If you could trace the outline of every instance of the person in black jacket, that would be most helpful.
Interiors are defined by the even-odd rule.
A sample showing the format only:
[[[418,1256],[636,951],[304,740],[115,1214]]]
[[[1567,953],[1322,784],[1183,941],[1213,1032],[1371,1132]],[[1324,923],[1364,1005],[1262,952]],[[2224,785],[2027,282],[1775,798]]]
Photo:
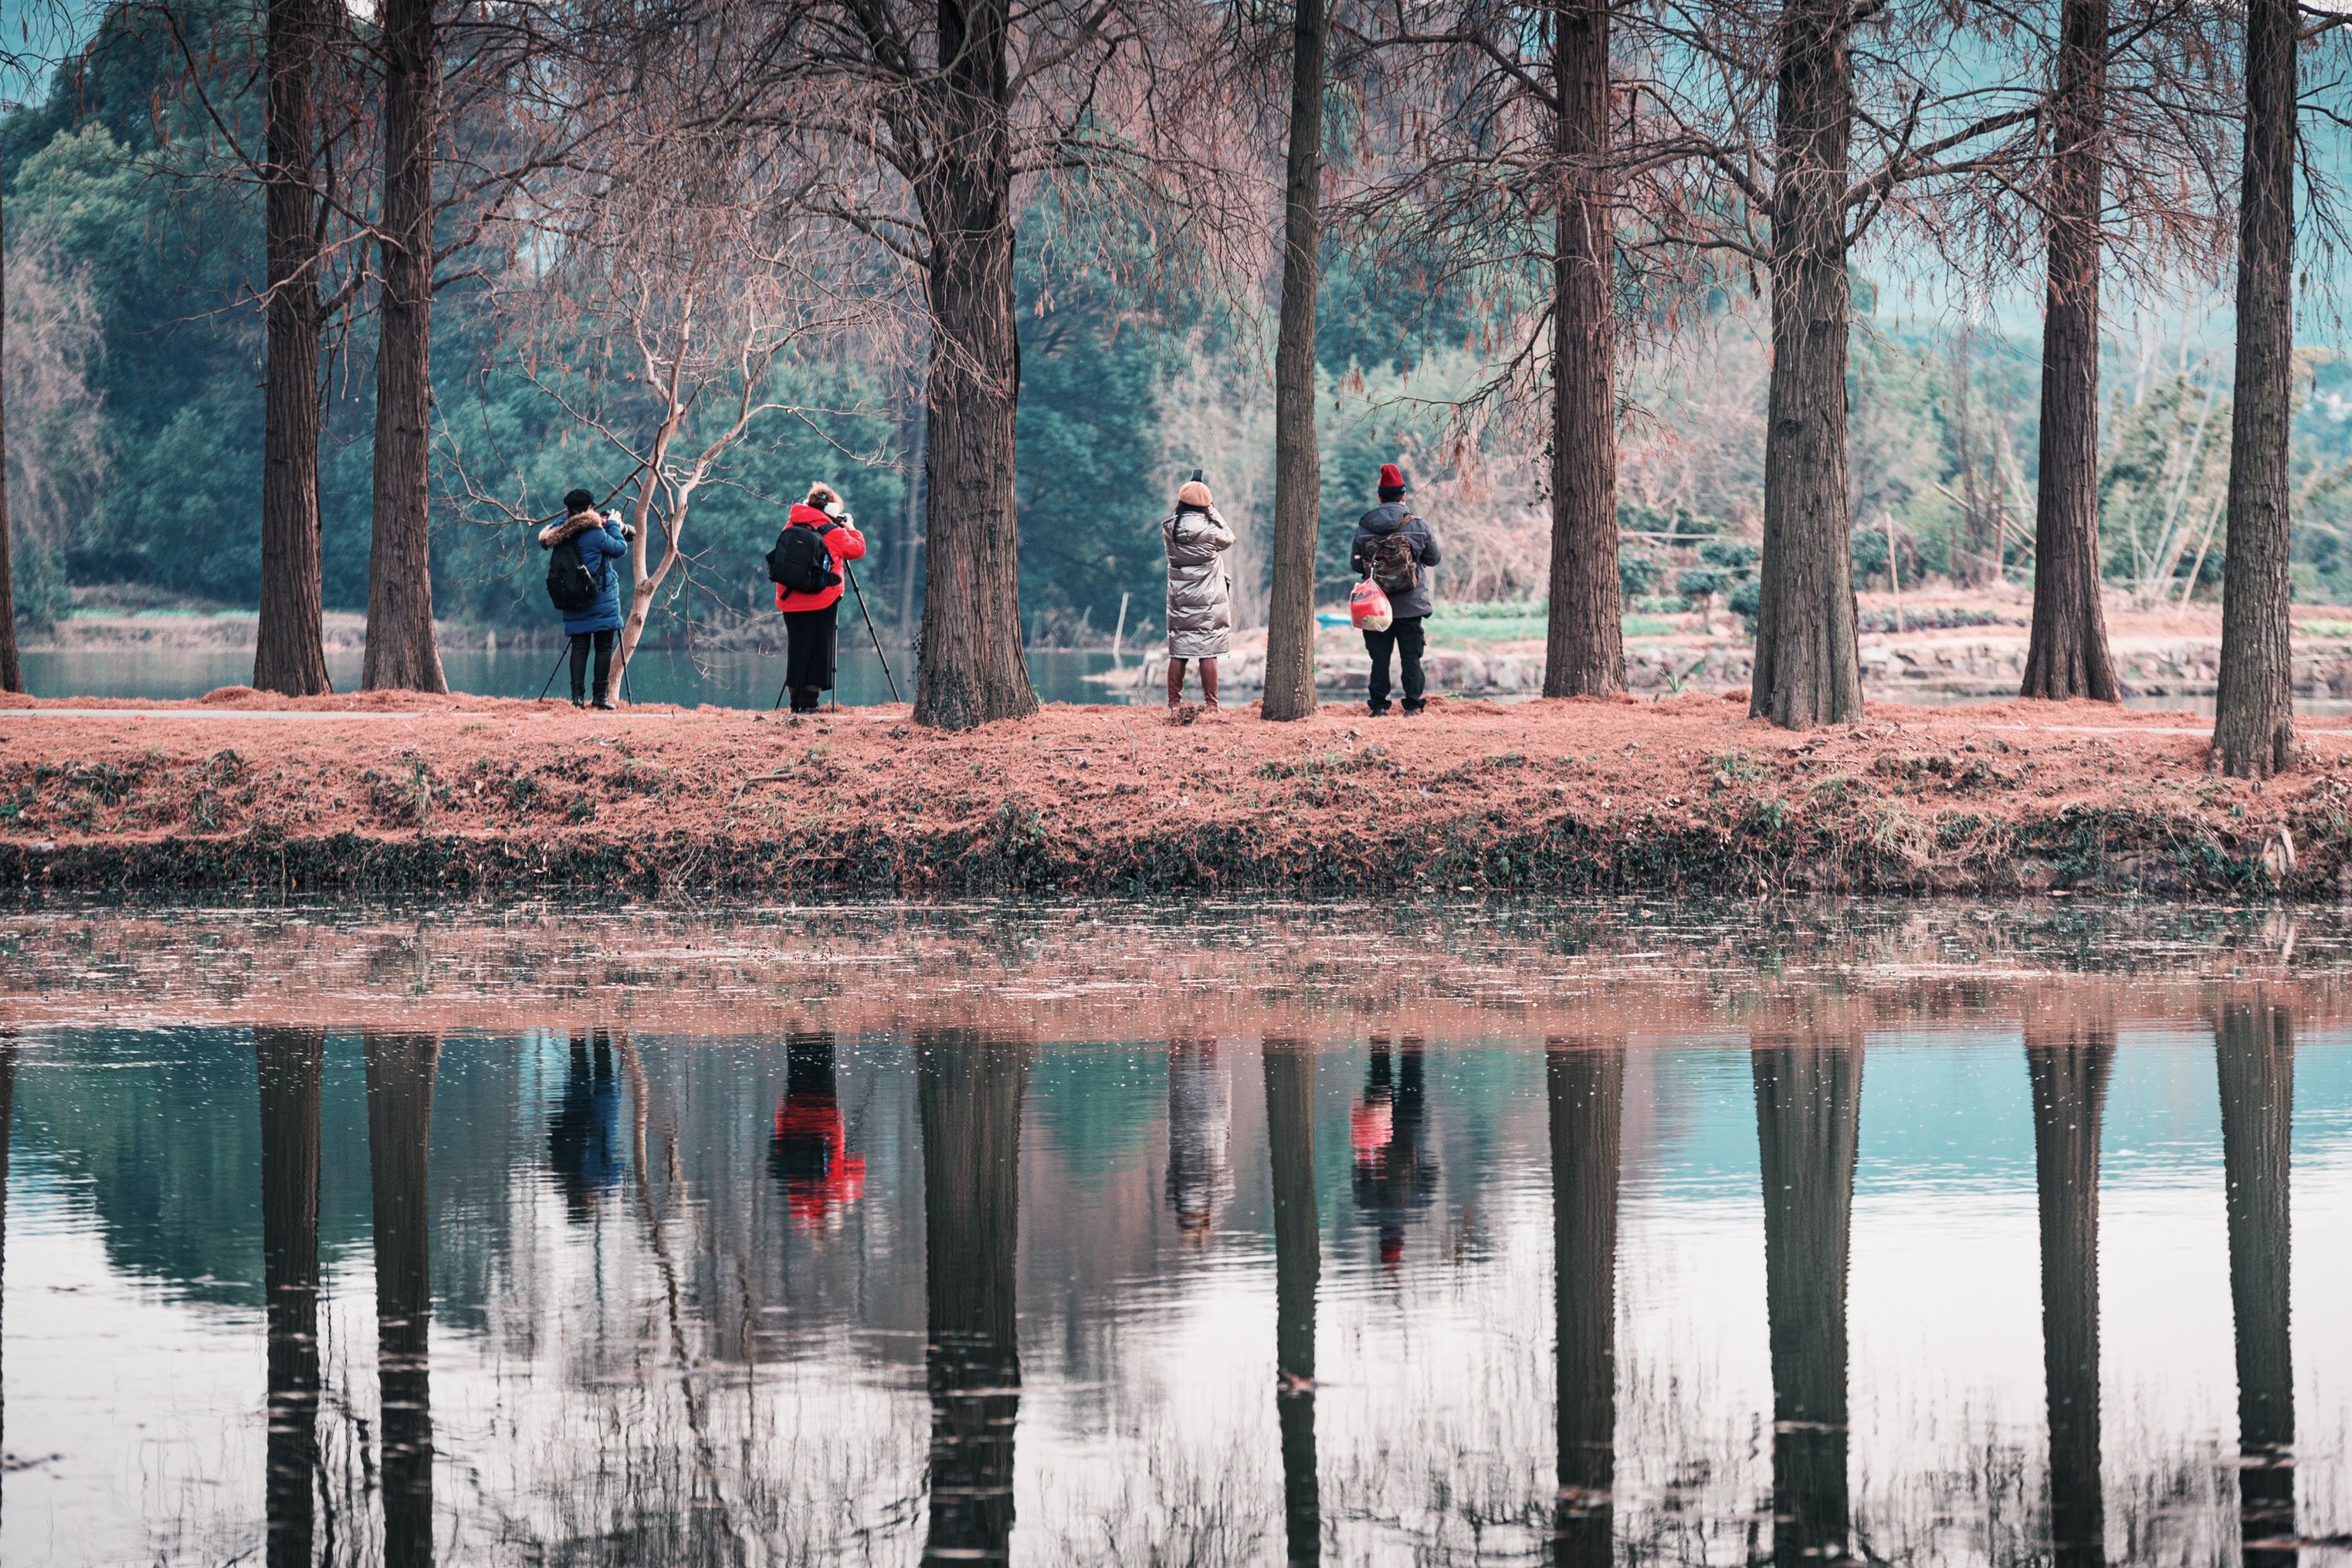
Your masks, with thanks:
[[[1363,630],[1362,635],[1372,663],[1368,691],[1368,711],[1373,716],[1384,716],[1390,705],[1391,649],[1401,657],[1404,714],[1417,715],[1424,707],[1423,622],[1433,607],[1428,569],[1440,563],[1440,551],[1425,521],[1408,512],[1402,502],[1408,489],[1398,464],[1382,464],[1379,476],[1380,505],[1361,516],[1351,544],[1351,566],[1360,574],[1373,574],[1381,539],[1400,533],[1415,566],[1412,586],[1401,588],[1385,580],[1380,584],[1390,599],[1393,619],[1384,631]]]

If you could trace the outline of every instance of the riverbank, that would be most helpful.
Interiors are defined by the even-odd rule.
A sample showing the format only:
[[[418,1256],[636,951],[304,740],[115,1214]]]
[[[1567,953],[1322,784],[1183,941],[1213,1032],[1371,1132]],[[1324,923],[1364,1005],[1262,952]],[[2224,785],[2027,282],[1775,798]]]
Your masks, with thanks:
[[[551,702],[378,694],[287,701],[234,689],[188,704],[23,704],[0,710],[0,887],[267,893],[562,890],[634,895],[956,895],[1227,892],[1422,898],[1465,892],[2093,891],[2173,896],[2336,898],[2352,885],[2352,722],[2305,721],[2306,766],[2264,786],[2207,773],[2207,723],[2189,715],[2022,702],[1943,710],[1878,704],[1853,729],[1792,733],[1748,720],[1739,700],[1442,702],[1411,721],[1329,706],[1304,723],[1269,724],[1243,710],[1173,725],[1154,710],[1050,705],[1034,719],[947,734],[912,726],[905,707],[855,709],[800,722],[711,709],[645,707],[598,716]]]

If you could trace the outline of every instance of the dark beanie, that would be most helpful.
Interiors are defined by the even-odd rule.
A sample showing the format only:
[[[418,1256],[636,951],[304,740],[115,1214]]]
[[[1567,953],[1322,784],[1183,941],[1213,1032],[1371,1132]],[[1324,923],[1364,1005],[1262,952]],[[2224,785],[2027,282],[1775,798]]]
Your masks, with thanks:
[[[595,502],[592,492],[584,489],[574,489],[566,494],[562,501],[567,513],[576,514],[591,510]]]

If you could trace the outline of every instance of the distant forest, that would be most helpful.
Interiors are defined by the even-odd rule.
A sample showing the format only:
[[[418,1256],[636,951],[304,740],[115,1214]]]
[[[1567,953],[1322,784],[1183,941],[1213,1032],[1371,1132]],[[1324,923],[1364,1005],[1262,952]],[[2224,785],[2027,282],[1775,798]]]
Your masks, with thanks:
[[[262,430],[261,194],[255,183],[206,174],[178,150],[205,137],[178,44],[158,9],[112,10],[89,47],[0,128],[6,206],[9,443],[19,618],[37,626],[86,602],[252,605],[258,583]],[[1235,557],[1243,624],[1264,622],[1273,483],[1273,308],[1131,287],[1093,238],[1080,266],[1055,240],[1067,216],[1036,205],[1018,219],[1020,598],[1027,637],[1043,645],[1108,637],[1126,595],[1130,637],[1157,621],[1162,578],[1158,521],[1183,475],[1202,467],[1244,537]],[[1381,461],[1402,459],[1451,554],[1441,590],[1456,600],[1528,600],[1543,595],[1549,547],[1544,426],[1467,401],[1490,380],[1496,326],[1465,293],[1397,287],[1390,263],[1340,228],[1328,237],[1318,311],[1322,506],[1319,596],[1344,592],[1346,539]],[[1981,329],[1903,325],[1862,309],[1849,375],[1854,568],[1865,587],[1927,577],[2031,579],[2036,481],[2038,346]],[[766,423],[727,459],[695,505],[690,571],[667,584],[649,632],[675,637],[682,616],[713,631],[769,612],[761,559],[788,501],[818,478],[841,484],[874,545],[864,575],[877,616],[910,627],[922,590],[908,472],[919,471],[923,405],[909,376],[842,356],[828,366],[788,360],[776,373],[803,416]],[[520,342],[488,303],[494,279],[448,286],[436,300],[433,600],[442,618],[509,628],[548,618],[530,533],[484,497],[528,494],[548,510],[575,482],[604,493],[629,470],[534,373],[546,342]],[[1721,551],[1694,567],[1689,535],[1761,536],[1767,366],[1760,301],[1731,311],[1717,309],[1626,363],[1620,497],[1625,586],[1638,596],[1737,588],[1753,556]],[[2105,574],[2148,597],[2219,592],[2230,424],[2228,344],[2108,343],[2098,486]],[[365,298],[330,329],[320,499],[323,601],[330,610],[366,608],[375,340]],[[2336,355],[2307,351],[2295,382],[2294,592],[2305,601],[2352,598],[2345,479],[2352,471],[2352,374]],[[224,107],[257,125],[251,92]]]

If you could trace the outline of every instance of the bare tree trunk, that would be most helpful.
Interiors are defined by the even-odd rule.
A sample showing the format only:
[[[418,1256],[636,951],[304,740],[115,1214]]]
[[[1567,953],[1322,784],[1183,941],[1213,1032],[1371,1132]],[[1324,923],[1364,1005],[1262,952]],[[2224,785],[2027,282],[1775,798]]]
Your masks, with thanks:
[[[939,151],[917,190],[929,244],[928,287],[932,331],[929,366],[925,596],[914,719],[940,728],[959,729],[1034,712],[1037,704],[1025,665],[1018,595],[1018,529],[1014,486],[1014,439],[1020,367],[1014,300],[1007,0],[944,0],[939,9],[939,51],[943,61]]]
[[[2236,357],[2226,530],[2222,634],[2213,744],[2224,772],[2233,776],[2263,778],[2294,765],[2296,751],[2292,710],[2289,582],[2289,433],[2291,405],[2298,9],[2290,0],[2248,0],[2245,51],[2246,111],[2240,205]]]
[[[1790,729],[1859,720],[1862,694],[1850,540],[1846,388],[1851,301],[1843,208],[1854,100],[1849,40],[1853,8],[1843,0],[1790,0],[1779,23],[1778,173],[1772,209],[1771,304],[1773,351],[1768,402],[1764,534],[1751,712]]]
[[[1558,1484],[1552,1562],[1559,1568],[1606,1568],[1613,1560],[1614,1429],[1616,1417],[1615,1290],[1623,1062],[1623,1046],[1552,1044],[1546,1054],[1555,1240]]]
[[[20,692],[24,688],[16,623],[14,591],[12,538],[6,479],[5,408],[5,397],[0,397],[0,691]],[[0,362],[5,362],[5,259],[0,259]],[[0,1151],[0,1174],[5,1174],[5,1151]],[[5,240],[0,238],[0,258],[5,258]],[[0,1133],[5,1133],[5,1124],[0,1124]]]
[[[2050,1434],[2051,1541],[2054,1568],[2105,1568],[2105,1521],[2102,1481],[2099,1363],[2098,1194],[2102,1115],[2115,1050],[2111,1027],[2050,1033],[2029,1025],[2025,1049],[2034,1114],[2046,1392]]]
[[[383,238],[369,602],[362,687],[444,692],[447,687],[435,639],[429,556],[430,349],[434,266],[433,192],[438,65],[433,0],[385,0],[379,14],[384,50]]]
[[[927,1355],[931,1418],[929,1524],[923,1562],[1005,1561],[1014,1521],[1013,1460],[1021,1382],[1016,1316],[1019,1138],[1029,1058],[1027,1047],[957,1030],[917,1037],[915,1043],[923,1152],[929,1345]]]
[[[2241,1432],[2239,1475],[2242,1540],[2246,1568],[2292,1568],[2299,1555],[2290,1542],[2296,1535],[2294,1381],[2290,1316],[2291,1254],[2290,1186],[2294,1040],[2290,1009],[2259,999],[2224,1002],[2215,1022]]]
[[[1612,695],[1623,689],[1622,605],[1617,555],[1613,273],[1613,174],[1610,166],[1610,25],[1607,0],[1579,0],[1552,12],[1555,89],[1559,99],[1555,152],[1561,183],[1554,265],[1554,311],[1552,527],[1545,696]]]
[[[265,1509],[267,1568],[310,1568],[314,1531],[314,1490],[320,1461],[317,1423],[320,1398],[318,1205],[324,1036],[320,1030],[255,1029],[261,1155],[261,1202],[267,1351],[267,1405]]]
[[[1858,1045],[1803,1043],[1755,1049],[1751,1063],[1759,1134],[1766,1248],[1769,1334],[1774,1395],[1772,1561],[1790,1565],[1843,1560],[1849,1543],[1847,1290],[1863,1059]]]
[[[1319,281],[1319,205],[1328,22],[1324,0],[1294,0],[1292,86],[1286,184],[1284,266],[1276,363],[1276,472],[1270,592],[1262,715],[1284,721],[1307,717],[1315,708],[1313,590],[1319,525],[1320,474],[1316,419],[1317,298]]]
[[[2109,8],[2108,0],[2066,0],[2063,8],[2042,364],[2032,625],[2021,695],[2054,700],[2081,697],[2113,702],[2120,698],[2104,626],[2097,510],[2098,375],[2105,72]]]
[[[268,0],[267,22],[266,181],[267,336],[260,581],[254,686],[289,695],[311,695],[331,690],[323,648],[320,568],[319,357],[323,311],[320,294],[314,88],[325,26],[318,0]]]
[[[427,1189],[432,1101],[440,1041],[436,1036],[368,1033],[363,1037],[379,1342],[385,1568],[430,1568],[434,1561],[433,1432],[430,1400],[429,1333],[431,1318],[430,1226]]]
[[[1287,1563],[1318,1563],[1321,1542],[1315,1399],[1317,1292],[1319,1281],[1319,1225],[1314,1166],[1313,1096],[1316,1059],[1312,1047],[1297,1040],[1268,1038],[1264,1043],[1263,1068],[1272,1175],[1277,1299],[1276,1347],[1276,1408],[1283,1469]]]

